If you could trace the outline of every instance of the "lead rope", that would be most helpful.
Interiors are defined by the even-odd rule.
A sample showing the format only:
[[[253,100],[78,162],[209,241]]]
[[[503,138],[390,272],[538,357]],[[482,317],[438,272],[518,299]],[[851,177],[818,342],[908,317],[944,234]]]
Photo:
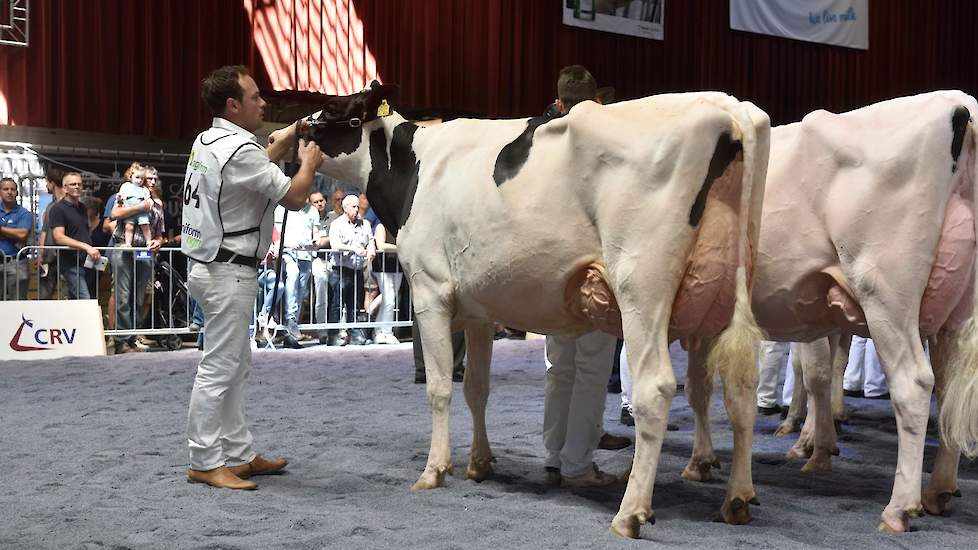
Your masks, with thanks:
[[[275,272],[275,279],[273,287],[273,292],[269,309],[269,320],[266,324],[263,330],[263,335],[266,340],[266,349],[275,349],[273,342],[274,334],[269,334],[269,329],[273,323],[272,319],[275,314],[279,289],[281,278],[282,259],[284,251],[284,242],[285,232],[289,209],[284,209],[283,218],[279,234],[279,247],[276,259]],[[295,144],[293,148],[293,157],[291,163],[287,162],[284,171],[286,176],[293,178],[297,172],[299,164],[298,159],[299,133],[301,122],[301,118],[296,120],[295,125]],[[279,324],[275,324],[274,330],[277,331]]]

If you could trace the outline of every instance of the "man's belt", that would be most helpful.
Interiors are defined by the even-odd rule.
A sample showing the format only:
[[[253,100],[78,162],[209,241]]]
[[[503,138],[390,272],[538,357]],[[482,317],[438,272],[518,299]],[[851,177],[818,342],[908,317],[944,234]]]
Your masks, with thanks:
[[[256,257],[240,255],[223,248],[220,248],[214,259],[214,262],[223,263],[231,263],[256,269],[260,261],[260,259]]]

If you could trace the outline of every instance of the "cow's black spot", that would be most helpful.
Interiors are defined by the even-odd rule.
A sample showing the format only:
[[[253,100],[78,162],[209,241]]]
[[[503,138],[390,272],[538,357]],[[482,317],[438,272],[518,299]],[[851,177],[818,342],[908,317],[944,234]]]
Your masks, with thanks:
[[[547,116],[530,118],[524,131],[515,140],[504,146],[497,157],[494,169],[493,178],[498,187],[517,175],[527,160],[533,143],[533,137],[535,129],[557,117]]]
[[[398,231],[407,221],[410,215],[418,183],[418,176],[420,164],[413,149],[413,139],[418,127],[411,123],[402,123],[393,129],[389,156],[386,135],[382,128],[372,131],[369,137],[369,150],[371,165],[366,192],[368,201],[387,231],[396,237]]]
[[[953,135],[951,147],[952,167],[952,174],[956,171],[957,161],[963,146],[963,142],[967,125],[970,119],[970,113],[966,107],[958,105],[954,110],[951,120]]]
[[[726,169],[741,150],[741,143],[731,139],[729,132],[724,132],[718,138],[714,153],[709,166],[708,172],[689,214],[689,224],[695,228],[701,220],[705,207],[705,203],[710,189],[713,183]]]

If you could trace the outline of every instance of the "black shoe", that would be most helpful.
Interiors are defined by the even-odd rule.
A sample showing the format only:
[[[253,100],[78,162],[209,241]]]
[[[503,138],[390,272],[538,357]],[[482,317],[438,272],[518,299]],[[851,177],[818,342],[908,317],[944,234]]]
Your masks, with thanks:
[[[782,412],[782,408],[776,404],[770,407],[765,407],[757,406],[757,413],[765,416],[769,416],[777,414]]]
[[[606,450],[618,450],[626,448],[630,446],[633,442],[628,437],[616,436],[606,433],[604,433],[599,440],[598,448]]]
[[[667,423],[667,431],[678,431],[679,429],[678,425],[671,423]]]
[[[620,421],[623,425],[630,426],[634,426],[635,422],[634,418],[632,414],[627,407],[622,407],[620,415]]]
[[[553,487],[557,487],[561,485],[562,477],[559,468],[553,467],[545,467],[545,485]]]
[[[890,394],[891,393],[887,392],[878,396],[864,396],[865,399],[880,400],[890,400]]]
[[[296,339],[290,335],[287,335],[284,339],[282,345],[287,348],[294,349],[302,349],[302,347]]]
[[[854,390],[844,389],[843,392],[844,396],[848,397],[859,398],[863,398],[865,393],[861,390]]]
[[[364,345],[369,342],[362,336],[358,334],[355,334],[350,337],[350,345]]]
[[[453,371],[452,378],[453,382],[463,382],[464,378],[464,370],[460,371]]]

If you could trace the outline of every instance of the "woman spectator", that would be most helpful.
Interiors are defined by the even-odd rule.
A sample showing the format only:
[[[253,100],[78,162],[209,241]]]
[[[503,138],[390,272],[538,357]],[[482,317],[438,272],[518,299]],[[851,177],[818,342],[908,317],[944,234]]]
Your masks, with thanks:
[[[104,252],[104,248],[108,247],[109,237],[102,229],[103,218],[102,213],[102,200],[93,196],[81,197],[80,202],[85,206],[92,245]],[[104,306],[108,300],[108,296],[111,291],[111,281],[107,276],[109,271],[86,270],[86,281],[90,296],[97,298],[99,303]]]
[[[394,239],[386,230],[383,224],[378,222],[376,226],[374,236],[376,243],[377,256],[373,259],[372,266],[374,275],[377,279],[381,294],[380,296],[381,302],[377,321],[383,323],[393,322],[396,303],[402,279],[402,271],[396,255],[397,249]],[[391,326],[377,328],[374,340],[376,344],[398,344],[399,340],[394,335]]]

